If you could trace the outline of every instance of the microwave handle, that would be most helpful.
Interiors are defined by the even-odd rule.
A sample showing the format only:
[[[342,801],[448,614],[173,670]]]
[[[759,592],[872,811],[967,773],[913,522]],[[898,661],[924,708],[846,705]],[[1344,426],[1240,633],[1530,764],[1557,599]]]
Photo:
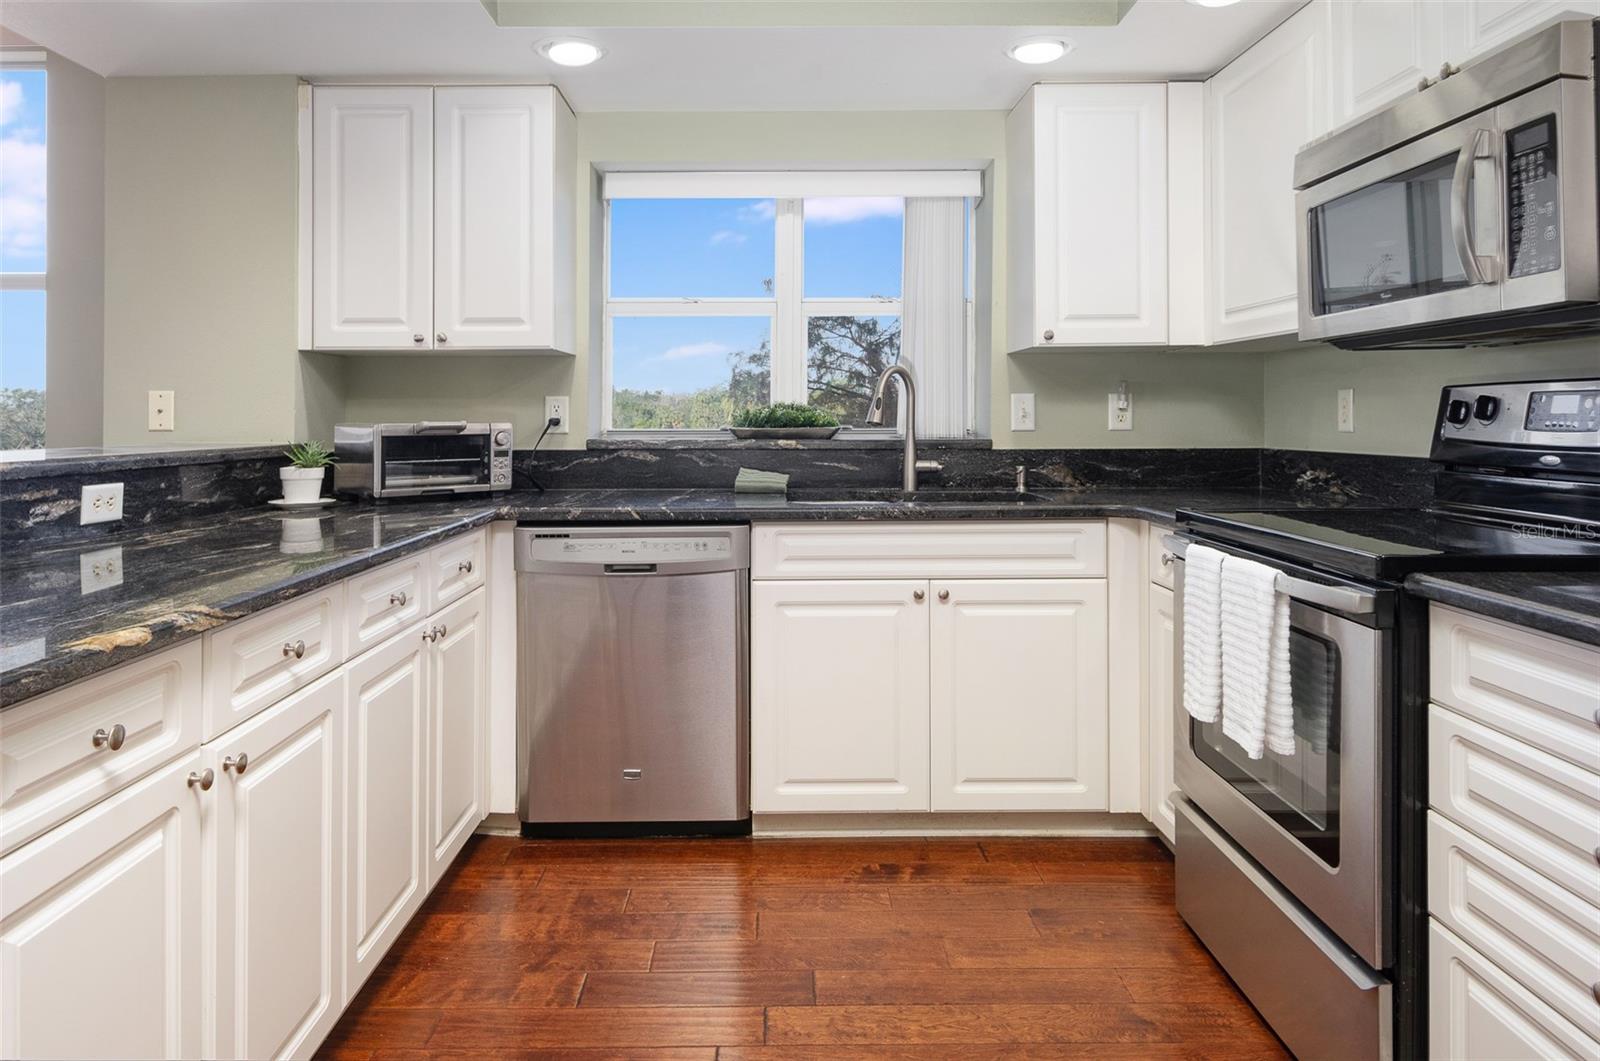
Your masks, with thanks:
[[[467,427],[467,421],[419,421],[412,426],[415,434],[432,434],[436,433],[451,434],[458,434],[464,432]]]
[[[1493,130],[1480,128],[1473,131],[1470,139],[1458,156],[1454,171],[1451,192],[1450,219],[1454,244],[1470,286],[1496,283],[1494,259],[1479,256],[1474,245],[1472,220],[1469,215],[1475,166],[1481,155],[1481,144],[1492,143]]]

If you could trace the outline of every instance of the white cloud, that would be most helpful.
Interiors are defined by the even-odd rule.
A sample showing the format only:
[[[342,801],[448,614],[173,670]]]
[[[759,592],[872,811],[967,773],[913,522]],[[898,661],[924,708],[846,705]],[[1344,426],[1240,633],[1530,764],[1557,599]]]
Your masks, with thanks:
[[[13,81],[0,82],[0,126],[8,125],[20,114],[23,104],[23,87],[19,82]]]
[[[880,217],[898,217],[903,214],[904,200],[899,197],[831,197],[806,199],[804,206],[806,222],[824,225],[845,224]]]
[[[0,241],[7,256],[43,255],[46,225],[46,149],[44,144],[12,136],[0,139]]]
[[[655,359],[662,361],[675,361],[727,355],[733,348],[725,344],[711,341],[672,346]]]
[[[737,245],[745,243],[747,238],[744,234],[732,230],[724,229],[713,232],[708,241],[711,245],[730,244]]]
[[[738,209],[737,218],[741,223],[748,224],[770,221],[775,218],[775,200],[765,199],[755,201]]]

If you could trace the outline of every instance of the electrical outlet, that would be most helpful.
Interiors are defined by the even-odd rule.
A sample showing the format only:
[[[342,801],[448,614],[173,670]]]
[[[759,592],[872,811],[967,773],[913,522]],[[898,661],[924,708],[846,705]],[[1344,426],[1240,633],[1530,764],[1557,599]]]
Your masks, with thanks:
[[[1035,408],[1035,397],[1033,393],[1012,393],[1011,398],[1011,409],[1010,426],[1012,431],[1036,431]]]
[[[564,434],[569,433],[570,425],[570,402],[568,396],[547,396],[545,400],[545,414],[546,422],[553,418],[560,418],[560,423],[556,426],[549,428],[550,433],[557,434]]]
[[[1115,431],[1131,431],[1133,427],[1133,412],[1131,394],[1108,393],[1108,430]]]
[[[80,554],[80,594],[87,594],[114,587],[123,583],[122,551],[119,545]]]
[[[148,394],[148,431],[173,431],[175,427],[175,390],[150,390]]]
[[[124,485],[120,482],[104,484],[82,486],[80,506],[80,525],[116,521],[123,518],[123,507]]]
[[[1337,432],[1350,433],[1354,432],[1354,408],[1353,389],[1349,388],[1338,389],[1337,396]]]

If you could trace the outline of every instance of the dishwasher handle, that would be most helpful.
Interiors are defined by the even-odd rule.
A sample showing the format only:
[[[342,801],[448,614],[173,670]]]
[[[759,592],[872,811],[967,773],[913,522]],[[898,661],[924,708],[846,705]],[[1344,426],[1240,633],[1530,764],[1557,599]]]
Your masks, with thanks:
[[[603,566],[605,574],[657,574],[657,565],[653,563],[608,563]]]

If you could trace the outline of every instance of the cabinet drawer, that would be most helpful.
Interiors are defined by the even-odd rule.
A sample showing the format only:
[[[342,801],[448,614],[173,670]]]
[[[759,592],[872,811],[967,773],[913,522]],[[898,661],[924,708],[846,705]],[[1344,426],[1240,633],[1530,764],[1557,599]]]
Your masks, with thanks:
[[[176,757],[199,746],[201,739],[201,641],[197,638],[179,646],[130,663],[0,712],[0,854],[11,850]],[[105,731],[103,743],[94,743],[98,731]]]
[[[1167,528],[1154,524],[1148,524],[1148,560],[1147,565],[1149,580],[1153,583],[1169,589],[1174,587],[1174,556],[1162,543],[1162,538],[1171,532]]]
[[[890,524],[865,525],[846,523],[788,524],[761,525],[752,529],[752,576],[757,579],[874,578],[975,578],[994,577],[1025,578],[1103,577],[1106,564],[1106,532],[1104,522],[1013,521],[1009,522]]]
[[[204,739],[209,740],[337,666],[345,657],[344,583],[339,583],[296,599],[249,618],[205,634],[205,714]]]
[[[1600,773],[1600,650],[1438,605],[1430,606],[1430,698],[1550,753]]]
[[[1579,1061],[1600,1056],[1600,1043],[1589,1038],[1501,969],[1438,922],[1431,921],[1429,937],[1429,1056],[1440,1061],[1502,1061],[1512,1058],[1568,1059]]]
[[[1434,704],[1430,709],[1429,792],[1432,808],[1597,907],[1600,902],[1600,776],[1540,751]]]
[[[1476,949],[1495,956],[1495,962],[1536,995],[1592,1037],[1600,1038],[1600,910],[1540,875],[1468,831],[1433,812],[1429,816],[1428,904],[1430,913]]]
[[[348,653],[352,657],[380,643],[396,632],[430,612],[431,607],[427,597],[431,564],[428,553],[405,558],[347,580],[345,601]]]
[[[486,532],[481,529],[454,539],[432,549],[427,554],[431,585],[430,609],[437,610],[463,597],[484,583],[486,562]]]

